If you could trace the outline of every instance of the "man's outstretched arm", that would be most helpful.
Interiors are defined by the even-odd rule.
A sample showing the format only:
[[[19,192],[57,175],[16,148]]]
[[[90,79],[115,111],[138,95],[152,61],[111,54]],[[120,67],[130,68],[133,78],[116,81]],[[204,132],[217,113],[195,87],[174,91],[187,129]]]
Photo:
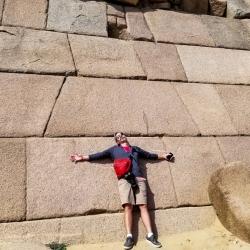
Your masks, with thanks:
[[[140,157],[147,159],[154,160],[166,160],[166,158],[168,154],[168,153],[157,154],[155,153],[151,153],[144,150],[139,147],[136,147],[136,151],[138,152]]]

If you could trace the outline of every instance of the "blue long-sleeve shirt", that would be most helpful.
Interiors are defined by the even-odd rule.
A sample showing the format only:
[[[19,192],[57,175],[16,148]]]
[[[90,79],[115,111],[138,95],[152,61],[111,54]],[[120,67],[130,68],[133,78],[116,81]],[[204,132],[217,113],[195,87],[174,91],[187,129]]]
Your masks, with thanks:
[[[89,161],[97,160],[102,159],[106,159],[108,158],[113,160],[118,159],[130,158],[132,161],[132,173],[137,177],[142,177],[143,175],[140,167],[138,162],[139,158],[154,160],[158,159],[158,155],[157,154],[148,152],[136,146],[131,146],[132,151],[130,152],[126,152],[121,146],[117,145],[114,146],[109,148],[105,150],[104,151],[89,155]]]

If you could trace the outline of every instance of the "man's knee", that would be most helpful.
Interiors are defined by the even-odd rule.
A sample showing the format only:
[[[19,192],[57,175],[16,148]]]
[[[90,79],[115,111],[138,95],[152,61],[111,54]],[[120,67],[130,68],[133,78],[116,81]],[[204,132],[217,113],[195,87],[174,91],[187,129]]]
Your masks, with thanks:
[[[125,211],[132,211],[133,209],[133,205],[128,203],[123,205]]]

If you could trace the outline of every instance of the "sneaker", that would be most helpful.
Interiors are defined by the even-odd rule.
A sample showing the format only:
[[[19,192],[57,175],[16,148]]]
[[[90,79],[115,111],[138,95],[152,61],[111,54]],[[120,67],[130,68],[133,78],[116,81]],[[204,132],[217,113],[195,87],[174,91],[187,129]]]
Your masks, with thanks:
[[[150,237],[146,236],[146,240],[153,246],[157,248],[158,248],[162,247],[161,243],[157,241],[156,237],[153,235],[151,236]]]
[[[132,237],[127,237],[125,242],[124,245],[124,249],[131,249],[134,245],[134,241]]]

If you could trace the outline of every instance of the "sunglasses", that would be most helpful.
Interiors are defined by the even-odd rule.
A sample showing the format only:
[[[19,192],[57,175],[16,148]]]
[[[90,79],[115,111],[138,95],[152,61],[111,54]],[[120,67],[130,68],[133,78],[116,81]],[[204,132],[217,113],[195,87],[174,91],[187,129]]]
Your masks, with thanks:
[[[121,138],[123,136],[127,137],[126,136],[125,134],[121,132],[122,133],[118,132],[120,133],[116,133],[114,137],[117,138]]]

